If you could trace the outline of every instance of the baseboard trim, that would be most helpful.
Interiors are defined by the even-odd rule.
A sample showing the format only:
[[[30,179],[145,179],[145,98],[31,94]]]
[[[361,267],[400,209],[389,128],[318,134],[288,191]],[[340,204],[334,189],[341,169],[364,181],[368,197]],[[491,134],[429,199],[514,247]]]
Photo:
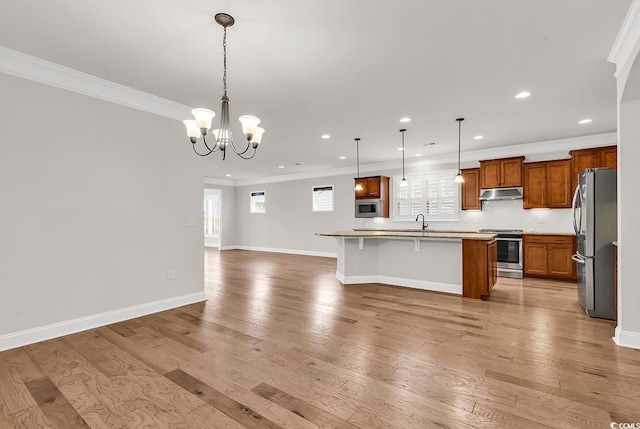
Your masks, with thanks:
[[[194,293],[152,302],[79,318],[7,334],[0,335],[0,351],[3,351],[55,338],[138,317],[182,306],[204,301],[208,298],[203,290],[202,292]]]
[[[340,272],[336,272],[336,277],[341,283],[346,284],[382,283],[396,286],[400,286],[418,289],[432,291],[447,293],[458,295],[462,295],[462,286],[460,285],[436,282],[411,279],[379,275],[351,276],[346,276]]]
[[[243,250],[265,252],[278,253],[293,254],[298,255],[313,256],[333,258],[337,258],[337,253],[331,252],[322,252],[301,250],[263,247],[236,245],[234,246],[226,246],[220,247],[220,250]]]
[[[622,330],[619,325],[615,329],[615,336],[611,339],[619,346],[627,347],[636,349],[640,349],[640,333],[636,332]]]

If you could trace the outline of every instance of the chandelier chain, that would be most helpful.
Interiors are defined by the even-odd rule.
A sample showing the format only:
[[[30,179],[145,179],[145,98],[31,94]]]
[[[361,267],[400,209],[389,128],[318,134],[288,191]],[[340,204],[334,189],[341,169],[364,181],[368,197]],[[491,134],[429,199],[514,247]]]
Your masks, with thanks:
[[[227,93],[227,46],[226,42],[227,34],[227,28],[225,25],[224,29],[223,44],[223,84],[224,94],[226,97]]]

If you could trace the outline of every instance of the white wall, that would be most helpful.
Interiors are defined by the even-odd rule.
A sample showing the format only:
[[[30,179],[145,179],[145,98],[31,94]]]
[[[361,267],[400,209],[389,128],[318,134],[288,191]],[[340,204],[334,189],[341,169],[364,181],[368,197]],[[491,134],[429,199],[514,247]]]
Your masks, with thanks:
[[[329,253],[336,255],[335,239],[316,236],[316,232],[351,229],[362,225],[354,216],[354,181],[351,175],[338,176],[236,187],[237,246],[247,248],[258,248],[289,252],[322,254]],[[334,212],[312,212],[312,187],[321,185],[334,185]],[[266,191],[266,214],[250,214],[250,195],[251,191]]]
[[[176,121],[0,73],[0,116],[3,122],[0,128],[0,237],[0,288],[0,349],[20,342],[20,333],[45,330],[52,325],[84,318],[85,322],[97,315],[114,318],[145,311],[155,302],[157,307],[204,296],[202,244],[202,162],[185,146],[183,132]],[[198,219],[197,227],[186,227],[186,219],[193,216]],[[175,280],[167,281],[168,269],[175,269]],[[70,329],[81,327],[71,324]]]

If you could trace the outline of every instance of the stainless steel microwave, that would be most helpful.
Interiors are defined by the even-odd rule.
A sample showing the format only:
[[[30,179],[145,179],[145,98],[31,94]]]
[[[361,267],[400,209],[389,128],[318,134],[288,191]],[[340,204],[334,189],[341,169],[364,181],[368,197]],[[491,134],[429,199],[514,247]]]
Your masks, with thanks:
[[[382,199],[368,199],[364,200],[355,200],[355,218],[369,218],[378,217],[382,216]]]

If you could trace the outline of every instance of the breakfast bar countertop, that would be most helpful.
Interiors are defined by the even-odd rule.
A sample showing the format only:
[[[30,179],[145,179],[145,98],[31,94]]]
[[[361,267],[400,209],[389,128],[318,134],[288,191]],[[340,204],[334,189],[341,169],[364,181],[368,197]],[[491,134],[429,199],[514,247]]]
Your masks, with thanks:
[[[387,237],[401,238],[450,239],[481,240],[490,240],[496,237],[496,234],[485,233],[481,233],[470,231],[441,231],[429,230],[423,231],[419,229],[411,230],[393,230],[360,230],[336,231],[317,233],[315,235],[323,236],[327,236],[351,238],[364,238]]]

